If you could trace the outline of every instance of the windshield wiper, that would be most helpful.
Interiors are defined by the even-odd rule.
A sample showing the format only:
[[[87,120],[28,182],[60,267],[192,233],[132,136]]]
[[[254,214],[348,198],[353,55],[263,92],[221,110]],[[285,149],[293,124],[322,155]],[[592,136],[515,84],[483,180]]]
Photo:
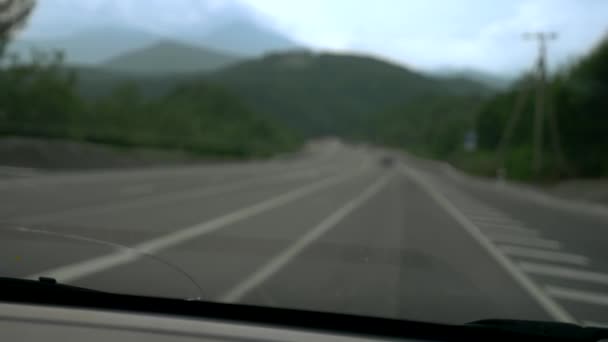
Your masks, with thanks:
[[[493,319],[489,320],[481,320],[467,324],[470,326],[476,326],[490,328],[500,331],[514,333],[522,333],[528,335],[567,340],[596,341],[603,339],[608,338],[608,329],[596,327],[585,327],[570,323],[520,320],[510,320]]]
[[[154,314],[167,314],[190,317],[275,326],[381,337],[442,341],[466,340],[471,341],[512,341],[523,340],[546,341],[597,341],[608,337],[608,329],[583,327],[572,324],[528,321],[498,320],[485,320],[462,325],[451,325],[322,312],[317,312],[246,305],[217,303],[211,302],[117,294],[61,284],[50,278],[35,280],[20,279],[0,277],[0,302],[25,303],[30,304],[108,310],[118,310]]]
[[[0,277],[0,284],[3,288],[6,287],[18,287],[22,289],[26,289],[28,288],[40,290],[53,290],[57,291],[78,292],[105,293],[106,292],[70,285],[58,283],[56,279],[48,277],[39,277],[38,280],[18,278]]]

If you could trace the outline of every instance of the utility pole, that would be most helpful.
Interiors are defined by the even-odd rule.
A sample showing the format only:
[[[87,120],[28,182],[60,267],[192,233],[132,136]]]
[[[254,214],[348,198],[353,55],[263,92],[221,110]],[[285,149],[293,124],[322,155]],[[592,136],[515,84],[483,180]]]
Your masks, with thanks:
[[[546,106],[546,100],[547,60],[547,41],[558,39],[556,32],[535,32],[524,34],[524,39],[535,40],[539,43],[539,52],[537,64],[536,93],[536,99],[534,125],[533,131],[534,151],[533,168],[537,175],[542,171],[543,163],[544,126]]]

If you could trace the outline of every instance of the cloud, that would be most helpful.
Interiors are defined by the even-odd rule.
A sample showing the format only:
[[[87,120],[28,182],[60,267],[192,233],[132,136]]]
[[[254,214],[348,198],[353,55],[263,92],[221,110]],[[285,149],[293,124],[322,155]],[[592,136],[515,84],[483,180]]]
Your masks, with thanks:
[[[304,2],[273,0],[247,0],[251,5],[275,18],[277,27],[295,36],[300,40],[316,47],[342,50],[353,49],[359,51],[383,55],[406,64],[427,69],[449,66],[456,67],[473,67],[498,72],[517,72],[529,67],[533,62],[536,52],[534,44],[521,40],[522,32],[538,30],[557,30],[561,38],[550,47],[552,64],[557,65],[588,50],[605,32],[608,21],[608,1],[598,0],[577,1],[563,0],[381,0],[372,1],[338,0],[311,0]]]
[[[61,36],[76,31],[107,26],[126,26],[138,28],[153,32],[164,33],[186,31],[205,31],[239,18],[252,18],[259,21],[258,15],[250,6],[233,0],[83,0],[41,0],[38,4],[25,36]]]
[[[556,30],[561,38],[551,46],[551,64],[557,65],[588,50],[605,33],[608,23],[608,1],[602,0],[575,1],[571,0],[429,0],[306,0],[145,0],[41,0],[25,35],[60,35],[94,26],[130,26],[149,31],[177,36],[181,34],[204,33],[218,26],[240,18],[252,19],[287,34],[293,39],[315,48],[344,51],[351,50],[382,55],[405,64],[427,69],[449,66],[458,67],[474,67],[491,71],[517,72],[530,66],[536,53],[535,45],[520,38],[523,32],[533,30]]]

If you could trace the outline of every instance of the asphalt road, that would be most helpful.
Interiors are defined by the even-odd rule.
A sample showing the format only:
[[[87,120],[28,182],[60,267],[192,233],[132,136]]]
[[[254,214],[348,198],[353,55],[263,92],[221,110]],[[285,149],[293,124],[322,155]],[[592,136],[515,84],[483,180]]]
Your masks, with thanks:
[[[390,152],[366,147],[343,145],[335,141],[318,142],[299,155],[268,161],[123,171],[89,172],[49,175],[41,172],[0,180],[0,275],[20,277],[53,276],[57,281],[108,291],[338,312],[449,323],[462,323],[489,318],[557,320],[589,324],[608,324],[608,214],[601,208],[559,200],[513,186],[469,177],[441,164],[396,154],[396,164],[388,167],[378,162]]]

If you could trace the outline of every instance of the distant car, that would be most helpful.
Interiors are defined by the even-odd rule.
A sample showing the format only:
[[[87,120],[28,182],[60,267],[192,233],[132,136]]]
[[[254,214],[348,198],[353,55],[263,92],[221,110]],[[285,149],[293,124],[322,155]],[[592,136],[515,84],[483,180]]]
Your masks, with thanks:
[[[388,168],[394,166],[395,162],[395,161],[394,157],[390,156],[383,156],[380,160],[380,165],[381,165]]]

